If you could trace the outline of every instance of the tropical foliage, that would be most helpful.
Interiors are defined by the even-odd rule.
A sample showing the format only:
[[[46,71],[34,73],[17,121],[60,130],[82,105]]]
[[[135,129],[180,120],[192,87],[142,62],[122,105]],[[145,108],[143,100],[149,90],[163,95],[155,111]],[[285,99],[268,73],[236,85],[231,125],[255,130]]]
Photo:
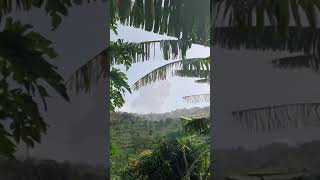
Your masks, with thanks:
[[[128,165],[128,160],[130,160],[137,157],[138,155],[151,149],[153,142],[156,138],[160,138],[176,129],[180,127],[180,123],[174,119],[168,118],[154,120],[150,120],[149,118],[139,116],[127,113],[111,113],[110,141],[111,143],[111,173],[112,179],[116,179],[122,175],[124,170]]]
[[[166,40],[150,41],[138,43],[130,43],[140,47],[141,52],[130,57],[132,63],[150,60],[151,48],[155,47],[156,44],[160,44],[160,48],[162,49],[164,60],[173,59],[181,59],[158,68],[143,77],[138,81],[132,85],[133,90],[136,90],[141,87],[159,80],[164,80],[171,76],[184,76],[191,71],[197,72],[204,71],[209,72],[210,58],[185,59],[186,52],[194,43],[209,46],[209,28],[210,24],[209,9],[209,0],[202,0],[202,2],[196,5],[191,1],[171,1],[173,2],[159,0],[150,2],[125,0],[124,1],[112,0],[110,9],[111,11],[111,30],[115,31],[117,22],[121,24],[139,28],[156,33],[174,37],[177,39],[175,40]],[[92,64],[97,64],[97,59],[105,59],[107,50],[105,50],[80,68],[76,73],[82,82],[85,82],[86,87],[90,86],[91,81],[85,81],[82,79],[86,79],[86,75],[80,71],[92,72]],[[73,85],[78,90],[81,83],[77,83]],[[192,77],[199,77],[199,75],[194,72]],[[178,70],[174,73],[169,73],[173,70]],[[118,51],[114,49],[109,52]],[[200,10],[195,12],[195,8]],[[118,58],[110,58],[116,60]],[[110,46],[112,47],[112,42]]]
[[[62,0],[58,1],[54,0],[18,0],[14,1],[8,0],[1,0],[0,3],[0,23],[3,18],[4,17],[11,14],[12,12],[17,11],[31,11],[35,9],[43,9],[47,15],[51,17],[52,26],[52,30],[56,30],[62,21],[63,16],[67,16],[69,11],[68,12],[68,8],[70,8],[74,6],[75,5],[79,5],[83,4],[84,0]],[[88,4],[89,3],[97,0],[87,0]],[[100,0],[103,1],[107,1],[105,0]]]
[[[197,3],[191,0],[179,0],[175,1],[163,0],[146,1],[140,0],[135,1],[127,0],[111,0],[111,18],[119,17],[121,24],[139,28],[159,34],[163,34],[168,36],[175,37],[184,41],[199,44],[209,45],[210,29],[210,8],[210,0],[201,0]]]
[[[188,136],[180,134],[175,134],[163,139],[162,139],[155,144],[154,150],[149,153],[141,155],[141,157],[136,161],[131,162],[127,171],[126,171],[123,179],[168,179],[176,180],[187,179],[208,179],[209,174],[209,162],[210,164],[208,153],[209,147],[201,146],[202,140],[195,136]]]
[[[127,113],[116,113],[111,116],[111,140],[112,144],[111,151],[111,178],[114,179],[187,179],[208,179],[209,174],[210,157],[209,152],[210,148],[209,141],[209,119],[204,117],[194,118],[188,118],[174,119],[170,118],[151,121],[140,116],[136,115],[131,115]]]
[[[210,66],[210,58],[200,58],[186,59],[186,51],[190,48],[192,43],[203,43],[208,45],[209,35],[208,27],[209,23],[205,24],[206,28],[199,28],[199,20],[194,20],[195,17],[210,20],[203,10],[203,16],[190,16],[188,21],[179,9],[185,11],[193,7],[191,1],[185,1],[186,4],[179,2],[176,5],[175,2],[164,1],[164,7],[158,5],[163,1],[152,1],[148,2],[138,1],[113,1],[112,10],[114,10],[114,19],[118,19],[121,24],[142,28],[149,31],[178,38],[175,40],[164,40],[136,43],[137,46],[140,46],[143,54],[142,56],[135,56],[135,62],[150,60],[151,48],[158,44],[162,50],[164,60],[175,59],[181,58],[180,60],[171,62],[159,68],[144,76],[132,86],[133,90],[137,90],[141,87],[159,80],[164,80],[171,76],[196,77],[203,78],[198,82],[206,80],[208,83]],[[111,167],[113,179],[183,179],[208,179],[209,175],[209,168],[210,160],[209,155],[208,128],[209,118],[199,119],[184,119],[179,123],[186,128],[176,129],[174,133],[165,134],[156,141],[151,137],[154,132],[162,132],[161,128],[156,129],[143,136],[134,134],[141,132],[149,132],[145,130],[131,132],[130,135],[136,135],[134,142],[140,145],[147,144],[147,149],[141,149],[140,152],[135,152],[137,149],[132,149],[136,154],[133,159],[125,158],[125,165],[121,165],[119,162],[121,156],[128,147],[116,146],[132,138],[125,138],[120,141],[116,141],[112,139],[112,151],[113,159],[111,156],[112,165]],[[131,11],[129,19],[128,12],[123,11],[124,6]],[[203,32],[203,38],[195,35],[201,31]],[[154,15],[153,13],[160,13],[164,13],[163,17]],[[177,12],[176,16],[166,15],[166,11],[173,14]],[[112,136],[112,137],[117,138],[125,132]],[[147,14],[149,15],[145,22],[144,18]],[[179,25],[178,21],[184,23],[184,25]],[[154,24],[154,28],[150,28],[150,24]],[[120,167],[125,167],[125,169],[119,171]],[[185,30],[180,30],[186,24]],[[192,32],[190,28],[196,30]],[[206,131],[202,131],[206,126]],[[200,128],[198,132],[195,128]],[[149,144],[151,139],[153,143]],[[145,8],[142,12],[141,8]],[[147,136],[149,140],[145,139]]]
[[[232,0],[222,1],[222,0],[212,4],[213,15],[215,20],[221,19],[226,22],[226,26],[221,25],[217,20],[211,30],[211,45],[234,49],[277,50],[302,53],[302,55],[277,59],[272,61],[275,67],[289,68],[304,67],[318,69],[317,64],[318,50],[317,46],[318,40],[315,17],[315,12],[319,6],[318,1],[308,1],[304,0],[298,1],[262,1],[252,0],[240,1]],[[121,1],[114,0],[110,3],[112,8],[111,16],[122,24],[144,29],[156,33],[163,34],[177,38],[177,40],[170,40],[176,44],[189,44],[196,43],[207,46],[209,45],[210,27],[210,19],[206,16],[210,13],[205,11],[209,8],[209,1],[202,1],[196,4],[192,1],[174,1],[164,0],[144,1],[140,0],[132,1],[131,0]],[[164,80],[169,76],[175,75],[185,77],[196,77],[201,78],[196,82],[210,82],[209,71],[210,57],[206,58],[187,59],[182,55],[180,60],[173,62],[167,64],[154,70],[150,73],[144,76],[133,85],[134,91],[141,87],[159,80]],[[297,104],[299,105],[288,105],[250,109],[243,111],[234,112],[235,117],[243,122],[250,128],[254,127],[263,126],[263,129],[271,129],[277,127],[287,127],[288,123],[284,121],[284,117],[291,118],[286,115],[292,108],[301,112],[303,117],[310,116],[314,117],[318,116],[312,111],[305,109],[312,108],[318,105]],[[170,59],[167,53],[169,48],[172,50],[172,57],[177,57],[174,53],[178,50],[185,52],[187,46],[173,46],[171,42],[168,46],[162,46],[164,54],[164,59]],[[149,164],[150,156],[153,163],[159,156],[151,154],[161,154],[163,152],[155,151],[141,158],[141,164],[148,164],[146,167],[155,167]],[[306,14],[308,21],[310,27],[304,27],[301,23],[300,9]],[[204,95],[184,97],[191,102],[196,102],[197,97],[200,99],[209,99]],[[129,86],[125,82],[126,79],[122,73],[120,87],[129,91]],[[148,57],[150,50],[150,43],[142,49],[143,57]],[[144,174],[141,172],[136,174],[139,178],[144,177],[153,177],[153,174]],[[116,106],[121,107],[123,103],[123,99],[120,94],[117,98],[118,102]],[[257,115],[270,118],[266,122],[262,119],[256,119]],[[141,60],[141,56],[134,56],[133,59],[137,62]],[[162,145],[167,143],[158,142],[157,149],[161,149]],[[136,167],[143,168],[138,162],[134,164],[133,169]],[[309,34],[306,39],[302,34]],[[96,57],[104,56],[103,52]],[[117,88],[117,92],[121,92],[121,88]],[[170,173],[166,173],[159,171],[170,176]],[[295,25],[289,25],[292,21]],[[175,140],[168,143],[176,143]],[[263,116],[263,114],[270,114],[267,116]],[[298,124],[294,120],[293,124]],[[144,170],[143,172],[152,172]],[[290,12],[292,12],[292,20]]]
[[[65,100],[69,101],[62,77],[56,71],[56,67],[47,62],[47,59],[54,59],[57,55],[52,46],[52,42],[48,40],[39,34],[31,30],[32,25],[24,25],[17,21],[13,21],[11,18],[7,18],[4,28],[0,33],[1,46],[0,57],[1,76],[0,83],[1,83],[0,94],[1,99],[0,106],[0,118],[2,122],[0,125],[0,147],[1,155],[12,157],[15,150],[15,145],[21,141],[32,147],[35,142],[40,142],[42,134],[46,132],[47,125],[44,121],[39,111],[38,105],[34,99],[35,94],[39,96],[42,100],[45,109],[47,109],[46,100],[50,96],[47,91],[47,86],[49,86],[62,96]]]
[[[76,0],[72,1],[68,0],[59,1],[53,0],[20,0],[14,1],[0,0],[0,21],[1,25],[0,38],[0,74],[0,95],[1,99],[0,106],[0,156],[10,157],[14,157],[15,147],[21,142],[25,143],[28,147],[33,147],[36,143],[40,143],[42,134],[46,133],[47,125],[40,113],[41,109],[36,102],[35,98],[41,98],[43,105],[43,109],[47,110],[46,100],[51,97],[48,92],[48,88],[55,90],[64,100],[69,101],[63,79],[57,72],[57,68],[47,61],[59,56],[54,49],[52,42],[33,30],[33,26],[29,24],[23,24],[10,18],[15,11],[30,11],[34,9],[41,9],[51,17],[52,30],[56,30],[60,24],[63,17],[68,15],[68,8],[73,7],[74,4],[82,4],[82,0]]]

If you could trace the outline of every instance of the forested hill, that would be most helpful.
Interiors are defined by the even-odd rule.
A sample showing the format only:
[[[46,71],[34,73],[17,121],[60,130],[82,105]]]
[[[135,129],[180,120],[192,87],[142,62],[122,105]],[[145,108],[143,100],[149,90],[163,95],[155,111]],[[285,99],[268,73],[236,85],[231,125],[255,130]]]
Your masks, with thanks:
[[[209,116],[210,112],[210,107],[206,107],[202,108],[198,107],[193,107],[195,108],[187,109],[178,109],[170,112],[164,113],[159,113],[141,114],[133,113],[121,112],[111,113],[111,122],[112,120],[125,119],[137,119],[135,118],[143,119],[151,121],[158,121],[165,120],[169,118],[171,119],[175,119],[180,117],[199,116]]]

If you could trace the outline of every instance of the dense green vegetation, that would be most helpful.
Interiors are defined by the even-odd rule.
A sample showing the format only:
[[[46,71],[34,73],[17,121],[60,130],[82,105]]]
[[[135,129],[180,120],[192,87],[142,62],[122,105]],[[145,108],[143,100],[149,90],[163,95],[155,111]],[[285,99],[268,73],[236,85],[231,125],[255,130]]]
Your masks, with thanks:
[[[156,137],[160,137],[169,133],[177,129],[181,126],[179,121],[175,119],[168,118],[164,120],[156,121],[150,121],[145,118],[141,117],[134,116],[130,116],[130,114],[122,113],[118,118],[120,119],[113,119],[114,116],[111,115],[112,120],[111,123],[111,142],[112,142],[122,149],[126,149],[127,152],[136,153],[145,149],[150,149],[152,142]]]
[[[209,167],[210,161],[209,152],[208,133],[209,123],[202,118],[186,119],[175,117],[174,113],[167,113],[163,115],[141,115],[126,113],[111,113],[111,144],[111,179],[124,179],[128,180],[143,179],[189,179],[207,179],[209,175]],[[200,113],[192,115],[196,117],[204,113],[200,111]],[[200,126],[193,126],[196,125],[200,124]],[[198,123],[205,122],[205,124]]]
[[[169,119],[158,121],[150,121],[145,118],[141,117],[133,116],[127,113],[123,113],[119,114],[111,114],[111,142],[115,151],[117,149],[118,154],[116,156],[112,169],[118,170],[118,171],[125,168],[127,164],[129,159],[136,158],[139,154],[152,148],[152,144],[155,139],[163,136],[179,128],[180,124],[177,120]]]

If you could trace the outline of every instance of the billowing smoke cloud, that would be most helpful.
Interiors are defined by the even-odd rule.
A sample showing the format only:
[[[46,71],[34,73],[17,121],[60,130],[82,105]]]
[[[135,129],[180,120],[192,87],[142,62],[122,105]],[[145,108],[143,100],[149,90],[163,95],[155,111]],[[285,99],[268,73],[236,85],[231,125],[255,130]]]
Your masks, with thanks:
[[[129,107],[130,111],[140,113],[148,113],[161,112],[162,108],[163,104],[164,105],[167,98],[170,94],[170,91],[171,85],[169,81],[163,81],[156,83],[146,87],[142,88],[137,92],[138,94],[129,105]]]

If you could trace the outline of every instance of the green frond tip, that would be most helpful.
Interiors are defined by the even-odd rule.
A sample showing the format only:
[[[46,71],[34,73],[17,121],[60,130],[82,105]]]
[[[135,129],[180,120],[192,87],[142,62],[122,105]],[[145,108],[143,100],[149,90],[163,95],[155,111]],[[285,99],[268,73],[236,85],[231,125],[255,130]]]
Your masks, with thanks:
[[[135,55],[134,61],[133,63],[146,61],[152,59],[151,55],[153,54],[155,57],[156,51],[156,45],[159,45],[164,60],[174,59],[174,60],[179,58],[183,60],[186,56],[186,52],[191,48],[192,43],[193,42],[185,40],[177,39],[175,40],[161,40],[147,41],[135,43],[129,43],[133,46],[135,46],[141,50],[140,56]]]
[[[118,65],[124,65],[128,69],[134,63],[142,62],[147,61],[151,59],[152,51],[155,56],[155,48],[156,44],[160,44],[160,48],[162,49],[164,59],[174,59],[180,57],[184,60],[186,52],[191,46],[191,44],[185,41],[179,40],[163,40],[149,41],[138,43],[129,43],[120,39],[116,41],[110,43],[109,49],[105,49],[98,54],[87,62],[74,72],[68,81],[69,86],[71,90],[75,89],[77,93],[83,90],[86,92],[90,92],[91,87],[97,82],[101,79],[106,78],[108,70],[107,66],[108,60],[108,56],[110,53],[111,62],[111,66]]]
[[[183,126],[183,130],[188,133],[192,133],[197,132],[201,134],[207,134],[209,133],[210,125],[210,118],[208,117],[191,117],[189,118],[185,117],[181,117],[180,120],[182,122]]]
[[[180,59],[184,59],[186,55],[187,49],[188,51],[191,47],[192,43],[193,42],[185,40],[178,39],[174,40],[158,40],[148,41],[133,43],[127,43],[125,44],[122,40],[122,43],[118,45],[124,47],[124,45],[129,46],[128,50],[132,49],[133,48],[139,49],[139,51],[135,50],[131,55],[133,60],[132,64],[133,63],[141,62],[153,59],[151,55],[155,56],[156,54],[156,46],[159,45],[164,60],[175,59],[173,60],[180,58]],[[111,49],[111,53],[115,50]]]
[[[206,79],[210,77],[210,70],[201,69],[199,70],[181,69],[183,70],[176,70],[175,72],[175,76],[182,77],[199,78],[206,78]]]
[[[298,128],[304,126],[320,126],[320,103],[298,103],[296,104],[288,104],[271,106],[235,111],[232,114],[234,119],[240,122],[243,128],[247,128],[248,130],[255,131],[271,131],[275,129]]]
[[[133,90],[137,90],[142,87],[153,83],[157,81],[164,80],[168,79],[168,78],[176,76],[176,70],[180,70],[187,69],[194,70],[199,72],[203,70],[207,70],[210,69],[210,57],[206,57],[208,58],[197,58],[185,59],[177,61],[172,62],[155,69],[149,73],[145,75],[133,84],[132,87]]]

